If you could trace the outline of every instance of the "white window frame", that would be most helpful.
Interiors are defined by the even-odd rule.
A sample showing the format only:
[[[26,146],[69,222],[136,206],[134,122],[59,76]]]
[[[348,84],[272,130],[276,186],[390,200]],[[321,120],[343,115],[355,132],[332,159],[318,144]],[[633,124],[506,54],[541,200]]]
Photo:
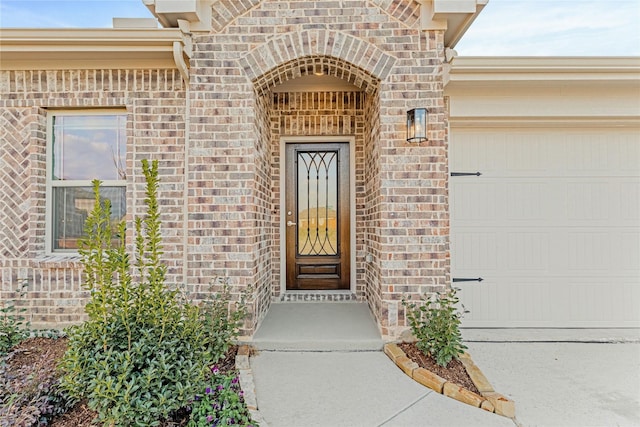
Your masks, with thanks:
[[[119,114],[127,114],[126,109],[120,108],[103,108],[105,109],[77,110],[50,110],[47,115],[46,140],[46,169],[45,174],[46,178],[45,227],[45,253],[48,255],[74,255],[78,253],[78,249],[53,249],[53,187],[92,187],[91,180],[53,180],[53,127],[54,117],[67,116],[88,116],[92,115],[99,116]],[[102,180],[101,186],[108,187],[125,187],[126,192],[126,180]],[[128,151],[129,146],[125,144]]]

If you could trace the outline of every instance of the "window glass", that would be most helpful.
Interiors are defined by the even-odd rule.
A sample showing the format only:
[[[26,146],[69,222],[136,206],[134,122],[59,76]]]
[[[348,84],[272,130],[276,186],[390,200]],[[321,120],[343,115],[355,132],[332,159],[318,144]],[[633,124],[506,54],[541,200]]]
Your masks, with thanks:
[[[53,218],[52,222],[53,242],[53,250],[78,249],[80,240],[84,234],[85,221],[92,210],[95,202],[92,187],[54,187],[52,192],[53,202]],[[100,187],[100,196],[102,201],[108,199],[111,203],[111,216],[110,221],[115,245],[118,241],[116,234],[118,224],[123,220],[126,213],[126,196],[124,187]]]
[[[53,133],[53,180],[90,180],[95,178],[103,180],[126,180],[125,168],[126,142],[125,115],[110,115],[100,116],[94,115],[64,116],[54,116]]]
[[[102,115],[88,114],[58,114],[53,116],[50,141],[51,163],[48,179],[50,190],[48,194],[51,212],[48,212],[50,224],[50,247],[52,251],[74,251],[78,249],[80,241],[84,234],[85,221],[93,208],[94,198],[91,180],[96,179],[106,181],[100,188],[100,195],[103,200],[111,200],[111,226],[114,233],[114,243],[119,242],[115,233],[118,223],[125,217],[126,209],[126,114],[109,112]]]

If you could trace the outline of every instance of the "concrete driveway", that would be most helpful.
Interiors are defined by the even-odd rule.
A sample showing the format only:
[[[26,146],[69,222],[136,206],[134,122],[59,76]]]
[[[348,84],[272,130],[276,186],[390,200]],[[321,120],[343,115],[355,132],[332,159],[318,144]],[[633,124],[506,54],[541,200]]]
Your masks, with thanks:
[[[497,391],[516,401],[516,418],[512,420],[468,406],[433,392],[412,381],[380,352],[263,351],[251,360],[260,412],[270,427],[287,426],[407,426],[494,426],[498,427],[521,426],[585,427],[590,426],[640,426],[640,343],[605,344],[599,343],[475,343],[467,343],[469,352]]]
[[[516,401],[516,419],[520,426],[574,426],[578,427],[597,426],[640,426],[640,343],[585,343],[551,342],[529,343],[520,342],[498,343],[475,343],[467,343],[473,359],[491,382],[495,389]]]

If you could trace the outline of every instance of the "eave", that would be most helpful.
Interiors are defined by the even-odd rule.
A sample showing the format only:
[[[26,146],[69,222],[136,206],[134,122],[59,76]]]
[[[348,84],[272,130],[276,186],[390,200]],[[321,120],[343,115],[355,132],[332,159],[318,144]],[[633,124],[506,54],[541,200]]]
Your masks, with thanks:
[[[640,123],[640,57],[457,57],[451,62],[446,79],[445,94],[449,99],[449,121],[452,125],[477,127],[490,126],[567,126],[585,128],[591,126],[638,127]]]
[[[631,84],[640,82],[640,57],[457,57],[452,60],[448,76],[447,89],[461,88],[470,84],[476,86],[489,86],[493,85],[503,87],[509,84],[544,82],[548,84],[558,83],[562,84],[573,83],[591,84],[599,82],[610,84],[617,82]]]
[[[483,9],[487,4],[489,0],[416,0],[421,6],[421,28],[424,30],[444,30],[444,44],[445,48],[454,48]]]
[[[0,29],[0,70],[15,70],[36,69],[40,70],[61,69],[150,68],[173,69],[177,68],[174,52],[175,42],[182,44],[183,35],[178,28],[138,29],[73,29]]]

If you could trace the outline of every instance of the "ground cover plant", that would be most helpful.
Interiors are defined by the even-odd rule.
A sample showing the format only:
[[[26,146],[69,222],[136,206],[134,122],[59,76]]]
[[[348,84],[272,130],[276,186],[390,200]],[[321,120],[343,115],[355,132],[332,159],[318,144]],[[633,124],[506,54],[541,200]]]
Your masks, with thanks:
[[[91,295],[86,306],[87,322],[67,330],[68,341],[61,341],[55,353],[41,352],[37,363],[29,360],[28,355],[33,353],[28,340],[13,348],[7,357],[0,359],[3,369],[0,373],[1,414],[11,414],[12,418],[0,415],[3,425],[46,425],[57,414],[74,404],[84,412],[83,416],[65,420],[67,414],[52,420],[52,425],[88,425],[95,414],[99,423],[112,426],[186,425],[191,415],[191,425],[251,425],[236,374],[229,366],[227,354],[246,313],[245,293],[238,304],[232,303],[228,282],[222,279],[214,283],[217,292],[204,304],[194,304],[177,288],[166,284],[166,267],[162,262],[161,226],[158,199],[158,163],[143,161],[142,167],[146,180],[146,216],[135,219],[135,252],[131,261],[125,245],[125,223],[112,224],[110,201],[100,196],[100,181],[93,181],[95,204],[85,224],[86,236],[80,250],[84,272],[84,285]],[[7,331],[7,347],[21,341],[25,336],[13,307],[2,312],[6,321],[0,325]],[[212,365],[227,355],[226,372],[213,372]],[[39,343],[42,349],[51,348],[51,343]],[[46,364],[40,372],[32,367]]]

